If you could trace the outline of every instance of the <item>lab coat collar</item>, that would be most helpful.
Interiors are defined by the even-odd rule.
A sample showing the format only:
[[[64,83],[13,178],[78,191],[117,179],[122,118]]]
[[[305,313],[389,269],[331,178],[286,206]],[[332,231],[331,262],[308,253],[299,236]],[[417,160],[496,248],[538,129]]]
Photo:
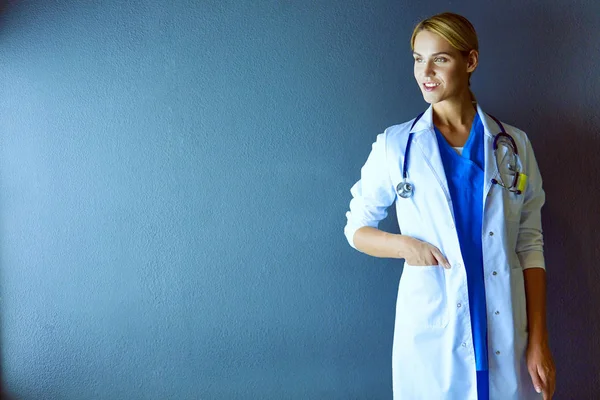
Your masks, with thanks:
[[[481,106],[477,102],[477,110],[484,127],[485,134],[492,139],[495,135],[493,132],[499,133],[501,130],[497,123],[487,114],[482,110]]]
[[[416,135],[424,131],[434,131],[433,120],[433,107],[431,104],[428,108],[410,131]],[[495,121],[488,116],[482,109],[478,102],[476,105],[478,115],[479,115],[484,127],[484,131],[486,135],[493,138],[494,134],[490,133],[492,132],[491,127],[495,131],[500,132],[500,129]]]
[[[411,130],[415,137],[415,142],[422,148],[423,154],[427,154],[429,159],[428,163],[435,173],[442,188],[449,202],[450,200],[450,195],[444,169],[438,147],[433,124],[433,108],[431,104]],[[484,154],[485,165],[484,170],[484,184],[483,199],[484,205],[492,184],[492,178],[494,177],[496,169],[495,160],[493,149],[493,139],[495,135],[491,132],[500,132],[500,128],[496,122],[487,115],[477,102],[477,112],[483,124],[485,133]],[[422,133],[430,133],[425,135]]]

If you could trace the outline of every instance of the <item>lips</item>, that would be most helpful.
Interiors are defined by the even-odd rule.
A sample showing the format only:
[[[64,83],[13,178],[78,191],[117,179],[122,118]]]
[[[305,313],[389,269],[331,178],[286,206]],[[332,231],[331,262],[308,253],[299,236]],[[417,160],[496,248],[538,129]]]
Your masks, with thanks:
[[[429,92],[434,90],[441,85],[440,83],[432,82],[426,82],[422,84],[424,89],[424,90]]]

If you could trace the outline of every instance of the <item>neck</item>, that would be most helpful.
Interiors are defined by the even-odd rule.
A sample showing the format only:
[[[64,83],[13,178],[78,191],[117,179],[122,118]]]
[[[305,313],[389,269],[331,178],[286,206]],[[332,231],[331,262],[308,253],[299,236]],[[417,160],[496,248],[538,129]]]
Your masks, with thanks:
[[[435,103],[433,106],[433,121],[436,126],[446,126],[452,128],[458,128],[471,125],[476,113],[476,106],[472,102],[474,99],[471,94],[470,90],[467,87],[466,90],[458,96],[453,98],[447,99],[439,103]]]

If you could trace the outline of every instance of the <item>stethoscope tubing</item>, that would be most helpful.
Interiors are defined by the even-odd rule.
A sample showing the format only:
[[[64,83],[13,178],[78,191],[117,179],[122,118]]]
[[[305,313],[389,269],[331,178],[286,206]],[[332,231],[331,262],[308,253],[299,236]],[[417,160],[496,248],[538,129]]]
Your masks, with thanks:
[[[411,196],[415,186],[407,182],[410,150],[414,133],[410,132],[408,137],[402,171],[403,181],[398,186],[398,188],[408,188],[409,192],[405,193],[399,190],[398,189],[400,197],[407,198]],[[494,153],[498,148],[498,140],[504,137],[508,139],[514,153],[518,158],[518,149],[514,140],[506,131],[502,123],[498,119],[491,115],[487,114],[497,123],[500,129],[500,132],[494,136],[493,147]],[[412,131],[415,125],[424,114],[424,112],[417,116],[411,126],[410,130]],[[516,172],[512,186],[516,184],[519,176],[519,172]],[[492,179],[492,184],[500,184],[496,179]],[[518,189],[515,193],[522,194]]]

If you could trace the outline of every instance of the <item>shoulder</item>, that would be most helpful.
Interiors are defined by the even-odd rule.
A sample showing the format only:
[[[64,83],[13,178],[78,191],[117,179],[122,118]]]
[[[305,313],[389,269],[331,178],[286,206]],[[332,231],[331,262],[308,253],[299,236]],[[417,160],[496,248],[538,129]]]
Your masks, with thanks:
[[[390,126],[385,129],[383,133],[379,135],[378,140],[381,140],[385,150],[386,157],[391,160],[402,160],[404,156],[412,124],[416,118],[411,119],[413,120]]]
[[[516,142],[524,144],[529,140],[528,136],[526,132],[512,125],[502,122],[507,133],[511,135]]]
[[[412,124],[416,118],[410,120],[399,124],[393,125],[385,129],[384,133],[387,137],[388,140],[395,140],[400,139],[403,137],[407,137],[410,131]]]
[[[384,138],[386,145],[387,150],[394,149],[402,151],[406,145],[408,138],[412,125],[416,118],[416,117],[408,121],[398,124],[390,126],[381,134]]]
[[[531,146],[528,134],[523,130],[501,120],[502,125],[506,131],[512,138],[514,140],[518,150],[519,154],[526,155],[531,151]],[[490,133],[494,135],[498,133],[494,131]],[[496,125],[494,122],[494,128]]]

